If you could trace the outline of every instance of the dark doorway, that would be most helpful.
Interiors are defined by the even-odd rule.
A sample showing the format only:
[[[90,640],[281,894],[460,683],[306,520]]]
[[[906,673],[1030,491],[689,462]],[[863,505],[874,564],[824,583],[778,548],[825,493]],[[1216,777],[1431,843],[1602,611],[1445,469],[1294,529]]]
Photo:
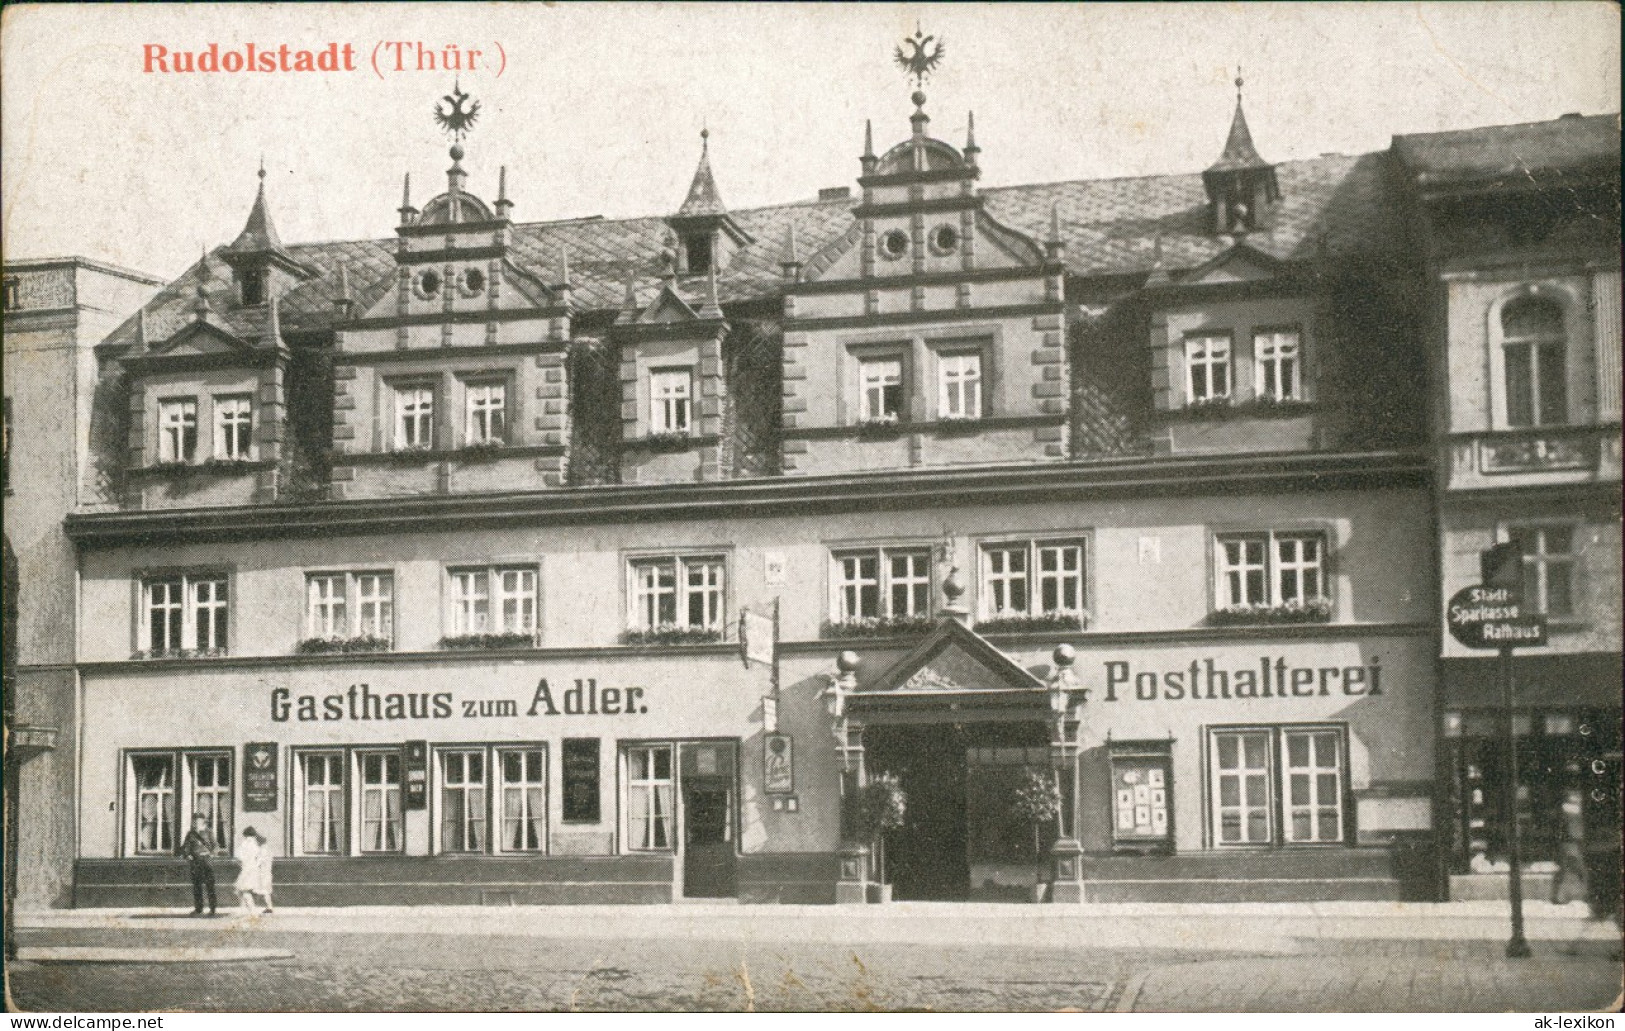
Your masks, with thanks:
[[[965,812],[966,748],[964,728],[952,723],[869,727],[865,731],[865,764],[871,775],[888,772],[898,775],[907,800],[904,825],[888,833],[884,843],[885,877],[892,884],[894,900],[954,900],[966,898],[969,882]]]
[[[904,826],[887,834],[884,844],[884,872],[896,900],[965,900],[971,896],[972,837],[969,818],[975,815],[968,787],[969,749],[1027,752],[1048,744],[1047,730],[1040,721],[1000,723],[869,725],[864,731],[865,765],[871,775],[887,772],[897,774],[907,798]],[[1019,828],[1020,846],[1032,832],[1024,825]]]
[[[691,898],[730,898],[736,894],[735,789],[735,749],[733,743],[682,743],[681,778],[683,873],[683,896]]]

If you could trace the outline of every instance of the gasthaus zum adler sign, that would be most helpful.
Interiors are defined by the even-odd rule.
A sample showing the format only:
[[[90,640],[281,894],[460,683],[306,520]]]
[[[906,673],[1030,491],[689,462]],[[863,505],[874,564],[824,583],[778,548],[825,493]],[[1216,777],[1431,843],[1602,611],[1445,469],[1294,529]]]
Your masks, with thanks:
[[[1519,593],[1508,587],[1469,586],[1453,594],[1447,605],[1446,620],[1449,632],[1463,646],[1478,649],[1497,649],[1546,645],[1547,641],[1545,616],[1524,612]]]

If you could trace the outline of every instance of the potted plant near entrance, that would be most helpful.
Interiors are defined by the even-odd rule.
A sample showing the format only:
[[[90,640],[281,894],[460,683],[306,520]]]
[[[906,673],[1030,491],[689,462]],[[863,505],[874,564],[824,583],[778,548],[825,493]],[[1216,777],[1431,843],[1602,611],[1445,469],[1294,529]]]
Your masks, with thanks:
[[[906,809],[906,795],[897,774],[882,772],[869,780],[859,792],[856,817],[861,839],[870,845],[875,864],[875,880],[870,901],[890,902],[891,886],[886,879],[885,864],[885,832],[902,826]]]
[[[1027,768],[1017,786],[1012,803],[1012,810],[1020,819],[1031,825],[1036,867],[1036,876],[1034,888],[1034,902],[1044,901],[1046,864],[1039,830],[1058,817],[1062,801],[1059,787],[1054,771]]]

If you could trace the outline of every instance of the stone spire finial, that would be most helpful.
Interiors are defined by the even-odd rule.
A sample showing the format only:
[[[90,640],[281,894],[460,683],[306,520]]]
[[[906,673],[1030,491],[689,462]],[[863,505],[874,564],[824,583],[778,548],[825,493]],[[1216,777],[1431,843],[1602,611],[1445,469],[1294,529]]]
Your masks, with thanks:
[[[136,353],[146,352],[149,342],[148,338],[147,311],[145,306],[138,308],[135,347]]]
[[[1046,255],[1049,260],[1054,261],[1060,260],[1064,257],[1065,247],[1065,241],[1061,234],[1058,202],[1051,202],[1048,236],[1045,242]]]
[[[787,227],[785,243],[780,259],[781,271],[785,280],[791,282],[799,281],[802,264],[799,253],[795,222],[792,220]]]
[[[559,263],[558,284],[567,290],[572,288],[570,265],[567,245],[561,242],[558,251]]]
[[[334,302],[341,318],[347,318],[352,314],[355,303],[351,293],[346,261],[340,261],[338,268],[338,294]]]
[[[974,112],[970,111],[967,116],[967,125],[966,142],[963,152],[966,163],[973,166],[977,164],[977,156],[980,150],[975,141],[974,128]]]
[[[453,143],[448,151],[453,163],[447,170],[448,192],[455,194],[463,192],[467,181],[467,173],[460,162],[465,155],[465,151],[461,144]],[[450,208],[454,221],[459,221],[460,205],[454,204]]]
[[[279,305],[278,295],[273,291],[267,298],[267,309],[268,315],[264,337],[267,344],[273,347],[281,343]]]
[[[878,164],[878,159],[874,153],[873,142],[872,120],[865,119],[864,148],[860,161],[863,174],[868,175],[874,172]]]
[[[514,206],[507,196],[507,186],[506,165],[499,166],[499,175],[498,196],[494,205],[496,216],[500,219],[508,218]]]
[[[402,225],[410,225],[414,223],[419,212],[412,204],[410,197],[411,192],[410,175],[409,171],[404,174],[403,181],[403,191],[401,205],[398,209]]]
[[[718,285],[716,264],[713,262],[708,271],[706,300],[698,315],[704,318],[721,318],[723,314],[720,308],[718,290]]]
[[[205,289],[205,285],[208,275],[208,254],[207,247],[203,246],[198,267],[198,277],[195,288],[194,314],[201,321],[208,315],[210,308]]]

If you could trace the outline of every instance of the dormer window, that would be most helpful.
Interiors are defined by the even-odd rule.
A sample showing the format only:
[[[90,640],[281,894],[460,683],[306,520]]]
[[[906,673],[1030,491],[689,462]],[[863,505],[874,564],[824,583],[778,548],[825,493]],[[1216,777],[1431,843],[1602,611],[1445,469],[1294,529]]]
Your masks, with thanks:
[[[253,306],[265,304],[265,273],[260,270],[244,270],[239,273],[239,282],[242,304],[246,306]]]
[[[713,260],[712,237],[711,233],[694,233],[683,236],[688,273],[692,275],[704,275],[711,271]]]

